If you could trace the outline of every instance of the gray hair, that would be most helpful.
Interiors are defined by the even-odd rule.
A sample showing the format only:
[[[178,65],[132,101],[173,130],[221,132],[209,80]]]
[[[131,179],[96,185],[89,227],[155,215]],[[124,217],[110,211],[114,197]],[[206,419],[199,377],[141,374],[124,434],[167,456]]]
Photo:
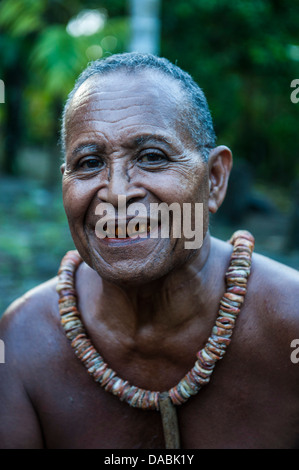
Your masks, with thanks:
[[[216,138],[211,115],[206,98],[202,90],[195,82],[191,76],[176,65],[172,64],[169,60],[150,54],[145,54],[132,52],[128,53],[117,54],[91,62],[85,70],[81,73],[68,97],[63,110],[61,133],[60,140],[63,152],[65,150],[66,128],[66,115],[70,104],[76,92],[83,83],[93,75],[105,75],[116,71],[123,70],[128,72],[141,71],[145,69],[150,69],[158,71],[165,75],[170,77],[178,82],[184,92],[185,92],[189,102],[182,110],[182,115],[188,123],[188,130],[195,144],[196,148],[200,149],[205,160],[207,161],[210,149],[215,147]]]

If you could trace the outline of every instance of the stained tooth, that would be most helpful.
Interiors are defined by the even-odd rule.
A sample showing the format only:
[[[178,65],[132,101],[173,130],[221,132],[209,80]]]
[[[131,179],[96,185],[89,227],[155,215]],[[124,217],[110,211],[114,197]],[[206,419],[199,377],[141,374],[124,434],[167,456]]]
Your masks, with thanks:
[[[138,233],[138,229],[135,227],[133,227],[129,230],[127,230],[128,236],[133,236],[137,234]]]
[[[124,234],[124,232],[122,228],[120,227],[118,227],[117,230],[117,235],[118,237],[122,237]]]

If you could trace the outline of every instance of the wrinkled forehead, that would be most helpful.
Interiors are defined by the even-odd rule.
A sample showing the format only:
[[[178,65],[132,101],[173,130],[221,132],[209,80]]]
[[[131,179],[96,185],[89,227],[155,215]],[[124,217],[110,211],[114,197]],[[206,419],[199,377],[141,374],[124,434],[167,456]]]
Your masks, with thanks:
[[[103,122],[111,122],[115,119],[122,123],[126,120],[128,121],[137,113],[141,121],[148,125],[157,123],[166,128],[170,125],[176,126],[182,122],[182,110],[187,104],[187,99],[178,81],[159,72],[150,70],[144,70],[139,72],[132,72],[118,71],[107,73],[103,75],[96,74],[88,78],[76,91],[69,105],[66,115],[65,123],[66,137],[66,144],[70,136],[78,127],[79,123],[88,122],[92,124],[93,119]]]
[[[148,69],[140,71],[127,71],[123,70],[115,71],[103,74],[95,74],[88,78],[78,89],[74,95],[71,104],[73,110],[87,101],[96,93],[98,97],[109,98],[109,94],[113,95],[117,94],[117,99],[125,99],[130,94],[135,94],[136,98],[146,100],[150,103],[158,100],[169,101],[169,104],[176,104],[181,98],[183,93],[179,82],[159,71]]]

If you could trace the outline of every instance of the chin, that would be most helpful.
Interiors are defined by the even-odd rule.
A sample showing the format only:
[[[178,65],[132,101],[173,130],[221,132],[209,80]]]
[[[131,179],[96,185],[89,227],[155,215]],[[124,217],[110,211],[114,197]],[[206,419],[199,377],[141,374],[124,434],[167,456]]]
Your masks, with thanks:
[[[142,259],[137,259],[115,260],[111,264],[100,258],[96,257],[93,258],[94,261],[91,267],[100,275],[102,279],[120,286],[140,286],[145,285],[163,278],[172,272],[194,259],[198,253],[196,250],[185,250],[179,253],[163,253],[162,250],[156,258],[149,257]]]
[[[127,262],[121,263],[115,263],[111,265],[107,265],[101,262],[95,262],[92,267],[101,277],[102,279],[120,286],[139,286],[147,284],[161,278],[171,271],[171,267],[165,265],[160,267],[160,263],[155,263],[154,267],[150,266],[149,263],[145,263],[128,260]]]

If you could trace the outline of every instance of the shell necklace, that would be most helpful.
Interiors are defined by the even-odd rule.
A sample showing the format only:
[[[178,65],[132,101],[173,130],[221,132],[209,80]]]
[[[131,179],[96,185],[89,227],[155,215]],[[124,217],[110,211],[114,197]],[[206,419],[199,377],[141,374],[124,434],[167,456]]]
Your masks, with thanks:
[[[196,355],[196,361],[192,369],[181,379],[179,383],[166,392],[152,391],[140,388],[117,376],[116,372],[111,369],[97,351],[88,336],[80,317],[77,305],[77,295],[75,287],[75,272],[83,260],[77,251],[69,251],[63,258],[58,274],[58,281],[56,289],[59,295],[59,309],[61,317],[61,322],[67,337],[70,341],[76,355],[86,367],[88,372],[103,388],[131,406],[147,410],[156,410],[161,412],[166,449],[179,449],[179,436],[176,412],[174,405],[180,405],[184,403],[192,396],[197,394],[200,389],[210,381],[211,375],[218,360],[222,359],[231,340],[232,332],[247,290],[247,281],[250,273],[252,252],[254,248],[254,238],[249,232],[240,230],[234,233],[229,241],[234,246],[228,269],[225,276],[227,289],[221,300],[217,318],[210,335],[204,347]]]

